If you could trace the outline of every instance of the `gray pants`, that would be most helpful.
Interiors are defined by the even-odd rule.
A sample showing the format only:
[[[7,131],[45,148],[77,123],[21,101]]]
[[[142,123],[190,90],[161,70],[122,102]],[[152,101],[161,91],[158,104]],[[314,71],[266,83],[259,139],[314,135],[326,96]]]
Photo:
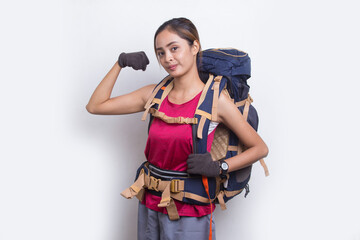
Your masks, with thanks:
[[[144,205],[139,203],[138,212],[138,240],[182,240],[184,239],[209,240],[210,214],[202,217],[180,217],[180,219],[175,221],[171,221],[168,217],[168,215],[146,208]],[[213,218],[212,225],[212,236],[213,240],[216,240],[215,233],[215,224]]]

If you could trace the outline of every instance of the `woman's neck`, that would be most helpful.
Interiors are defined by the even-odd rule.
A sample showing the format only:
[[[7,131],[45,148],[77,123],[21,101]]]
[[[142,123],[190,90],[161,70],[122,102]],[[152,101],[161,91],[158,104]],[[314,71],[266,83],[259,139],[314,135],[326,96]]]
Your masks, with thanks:
[[[170,102],[178,104],[181,104],[190,100],[194,97],[200,92],[202,91],[205,85],[201,80],[198,74],[197,70],[194,72],[197,74],[186,74],[183,76],[174,79],[174,85],[168,96]]]
[[[195,93],[197,93],[201,91],[205,85],[201,80],[198,73],[197,69],[195,64],[195,68],[194,68],[190,71],[182,76],[175,78],[174,79],[174,86],[172,91],[173,91],[180,94],[181,95],[191,95]]]

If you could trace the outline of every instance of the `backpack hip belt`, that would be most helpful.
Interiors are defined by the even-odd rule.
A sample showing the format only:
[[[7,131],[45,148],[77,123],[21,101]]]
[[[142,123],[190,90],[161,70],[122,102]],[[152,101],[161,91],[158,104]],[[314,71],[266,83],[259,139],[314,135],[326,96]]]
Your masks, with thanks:
[[[203,185],[201,176],[190,176],[185,172],[164,170],[156,167],[148,162],[144,162],[137,171],[136,179],[133,185],[126,189],[120,194],[129,200],[135,196],[142,202],[144,195],[144,191],[146,190],[155,195],[161,196],[161,200],[157,207],[166,207],[170,219],[173,220],[180,219],[173,199],[190,204],[207,205],[216,200],[217,196],[220,191],[220,179],[212,178],[208,178],[210,189],[210,200],[203,186]]]

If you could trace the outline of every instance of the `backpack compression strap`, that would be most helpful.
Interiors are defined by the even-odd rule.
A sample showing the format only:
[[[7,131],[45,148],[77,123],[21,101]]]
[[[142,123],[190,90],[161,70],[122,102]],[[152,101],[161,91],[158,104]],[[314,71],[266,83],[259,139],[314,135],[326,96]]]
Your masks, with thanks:
[[[203,137],[203,131],[206,120],[207,119],[211,121],[216,121],[217,119],[217,109],[219,93],[219,88],[222,77],[223,76],[216,76],[214,80],[214,75],[210,74],[209,75],[209,79],[208,79],[200,98],[195,113],[196,114],[201,116],[200,118],[199,125],[197,131],[197,137],[200,139],[204,138]],[[211,114],[207,112],[200,109],[199,108],[202,104],[204,101],[207,94],[212,83],[213,83],[212,88],[214,90],[212,102],[212,109]]]
[[[171,77],[169,76],[167,76],[157,85],[153,91],[144,107],[145,109],[144,113],[142,117],[142,120],[145,121],[146,119],[147,114],[148,114],[151,107],[157,103],[159,104],[159,102],[156,102],[158,101],[154,99],[157,94],[158,94],[159,90],[163,88],[164,85],[170,81]]]
[[[242,114],[245,120],[247,121],[250,105],[253,101],[253,100],[250,95],[251,94],[248,94],[248,98],[239,102],[237,102],[234,104],[238,107],[244,106],[243,114]],[[238,154],[245,150],[240,144],[237,146],[229,146],[228,149],[230,151],[238,151]],[[267,166],[263,158],[259,160],[264,170],[265,174],[265,176],[269,176],[269,171]]]

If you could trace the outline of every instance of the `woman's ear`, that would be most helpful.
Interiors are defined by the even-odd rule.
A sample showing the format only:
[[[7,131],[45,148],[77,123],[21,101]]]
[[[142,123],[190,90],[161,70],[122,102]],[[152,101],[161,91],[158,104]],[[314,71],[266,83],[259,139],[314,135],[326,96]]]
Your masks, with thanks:
[[[196,40],[194,40],[192,47],[192,51],[195,56],[199,51],[200,49],[200,45],[198,41]]]

